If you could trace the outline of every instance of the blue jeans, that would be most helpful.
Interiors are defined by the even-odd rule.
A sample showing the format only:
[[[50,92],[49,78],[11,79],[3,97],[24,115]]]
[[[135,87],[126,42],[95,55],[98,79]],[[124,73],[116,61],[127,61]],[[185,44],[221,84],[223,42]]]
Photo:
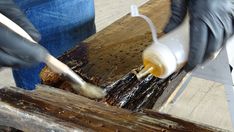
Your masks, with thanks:
[[[66,51],[70,49],[76,45],[76,44],[85,39],[96,32],[94,20],[95,16],[94,11],[94,0],[14,0],[16,3],[22,10],[28,18],[37,29],[41,33],[42,37],[41,41],[39,43],[45,47],[50,53],[56,57],[60,56]],[[39,75],[40,72],[44,66],[44,63],[39,65],[32,68],[22,69],[13,70],[13,75],[16,82],[17,87],[26,89],[31,90],[35,89],[35,85],[41,82]]]

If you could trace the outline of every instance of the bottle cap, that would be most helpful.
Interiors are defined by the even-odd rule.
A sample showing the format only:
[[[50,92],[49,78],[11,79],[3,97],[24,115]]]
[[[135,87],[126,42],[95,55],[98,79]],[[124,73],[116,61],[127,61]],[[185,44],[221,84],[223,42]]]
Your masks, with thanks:
[[[158,65],[156,64],[160,64],[164,69],[164,73],[161,75],[157,77],[161,78],[165,78],[169,76],[174,72],[176,71],[177,63],[176,58],[170,49],[165,45],[161,44],[158,41],[155,45],[155,43],[152,44],[148,47],[146,49],[143,53],[143,59],[146,59],[151,61],[151,63]],[[147,59],[148,58],[150,59]]]

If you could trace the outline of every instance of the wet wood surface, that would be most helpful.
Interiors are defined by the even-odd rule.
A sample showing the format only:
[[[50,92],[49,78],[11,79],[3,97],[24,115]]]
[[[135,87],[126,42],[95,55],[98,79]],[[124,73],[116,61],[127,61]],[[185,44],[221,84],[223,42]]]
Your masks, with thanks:
[[[142,52],[152,41],[150,30],[148,26],[144,20],[137,18],[133,18],[128,14],[122,18],[96,34],[63,55],[59,59],[73,69],[78,74],[87,81],[108,90],[108,95],[101,101],[112,105],[131,110],[136,111],[146,108],[153,108],[155,102],[156,102],[155,109],[160,109],[179,84],[185,75],[184,73],[176,73],[168,78],[166,79],[161,79],[149,76],[140,81],[136,79],[135,73],[138,72],[142,65]],[[151,0],[140,8],[141,13],[146,15],[152,19],[157,28],[159,37],[163,35],[162,29],[166,23],[169,16],[169,7],[170,3],[169,0]],[[46,67],[40,74],[44,84],[66,90],[75,93],[66,81],[60,76],[52,72]]]
[[[133,18],[128,14],[101,31],[86,40],[82,43],[77,45],[77,47],[69,51],[59,58],[67,64],[75,71],[91,82],[100,86],[105,86],[114,82],[130,72],[132,69],[139,68],[142,64],[142,53],[145,48],[152,43],[151,33],[149,28],[147,24],[144,20],[137,18]],[[168,19],[169,15],[169,0],[151,0],[145,4],[140,8],[140,12],[150,17],[156,26],[159,36],[163,34],[162,30]],[[41,76],[44,82],[50,81],[47,76]],[[129,9],[130,12],[130,6]]]
[[[86,131],[100,131],[104,132],[115,131],[140,131],[138,132],[147,131],[176,131],[180,132],[185,131],[203,132],[216,131],[222,131],[220,129],[194,123],[176,118],[169,115],[157,113],[150,110],[144,110],[142,113],[134,112],[110,106],[106,104],[96,102],[75,94],[67,92],[57,89],[46,86],[38,86],[37,90],[32,92],[26,91],[16,88],[0,88],[0,125],[4,125],[25,131],[77,131],[81,130]]]

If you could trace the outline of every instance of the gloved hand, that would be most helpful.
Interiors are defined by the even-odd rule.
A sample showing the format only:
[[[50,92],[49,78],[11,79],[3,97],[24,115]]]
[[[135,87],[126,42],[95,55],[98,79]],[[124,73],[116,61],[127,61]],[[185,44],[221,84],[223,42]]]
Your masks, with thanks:
[[[171,0],[171,8],[172,14],[170,18],[169,22],[163,31],[166,33],[172,30],[182,23],[188,11],[190,19],[190,51],[187,65],[185,67],[185,71],[190,71],[196,67],[197,65],[202,63],[205,61],[214,57],[215,53],[220,50],[227,40],[233,33],[233,5],[231,0]]]
[[[12,31],[0,22],[0,67],[11,67],[15,68],[22,67],[30,66],[38,63],[42,61],[44,58],[47,52],[48,51],[41,46],[36,44],[35,44],[29,41],[17,34]],[[25,30],[35,41],[39,41],[40,39],[40,35],[39,33],[33,26],[20,10],[14,3],[12,0],[0,0],[0,13],[1,13],[13,21]]]

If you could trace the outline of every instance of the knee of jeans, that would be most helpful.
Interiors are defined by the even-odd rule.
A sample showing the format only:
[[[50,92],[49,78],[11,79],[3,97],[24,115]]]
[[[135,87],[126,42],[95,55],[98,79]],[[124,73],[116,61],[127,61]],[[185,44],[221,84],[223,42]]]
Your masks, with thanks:
[[[81,26],[86,24],[90,22],[94,23],[95,13],[94,8],[94,4],[93,0],[68,0],[70,1],[64,0],[55,0],[51,1],[48,1],[43,3],[39,3],[36,1],[32,4],[34,2],[28,2],[29,5],[33,5],[31,6],[23,6],[23,4],[20,4],[24,11],[26,15],[37,29],[39,30],[42,35],[42,37],[45,36],[49,36],[53,34],[55,34],[59,32],[65,32],[75,27]],[[23,3],[25,5],[28,3]]]
[[[18,69],[14,69],[13,72],[13,76],[15,80],[16,86],[20,88],[22,88],[28,90],[34,90],[36,85],[41,83],[41,80],[39,76],[40,73],[42,68],[44,67],[44,64],[41,64],[38,66],[30,68]]]

